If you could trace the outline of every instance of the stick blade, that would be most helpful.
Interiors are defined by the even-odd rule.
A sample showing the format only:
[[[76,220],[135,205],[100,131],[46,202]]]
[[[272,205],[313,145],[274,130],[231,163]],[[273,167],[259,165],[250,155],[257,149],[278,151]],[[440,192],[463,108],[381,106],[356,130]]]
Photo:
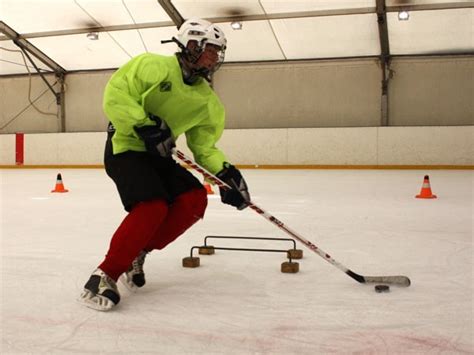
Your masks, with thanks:
[[[406,276],[398,275],[396,276],[364,276],[364,283],[368,283],[389,284],[394,285],[406,287],[410,286],[411,282],[409,278]]]
[[[360,283],[368,283],[387,284],[401,286],[406,287],[410,286],[411,282],[409,278],[406,276],[399,275],[395,276],[363,276],[352,271],[348,269],[345,273]]]

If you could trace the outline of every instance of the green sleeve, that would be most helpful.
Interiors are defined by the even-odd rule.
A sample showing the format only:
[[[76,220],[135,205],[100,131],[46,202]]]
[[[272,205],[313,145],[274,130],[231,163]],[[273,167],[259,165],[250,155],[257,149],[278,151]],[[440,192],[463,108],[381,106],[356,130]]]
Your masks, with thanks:
[[[150,55],[146,54],[132,60],[114,74],[106,86],[104,94],[103,108],[105,113],[116,129],[126,135],[130,134],[135,135],[133,127],[153,124],[143,106],[144,100],[148,92],[152,90],[163,81],[167,74],[165,67],[155,60]]]
[[[192,152],[197,163],[207,169],[210,173],[215,174],[219,172],[223,169],[223,163],[227,160],[225,156],[215,145],[222,134],[223,130],[223,124],[219,125],[213,125],[210,124],[206,125],[199,125],[186,132],[187,145]]]

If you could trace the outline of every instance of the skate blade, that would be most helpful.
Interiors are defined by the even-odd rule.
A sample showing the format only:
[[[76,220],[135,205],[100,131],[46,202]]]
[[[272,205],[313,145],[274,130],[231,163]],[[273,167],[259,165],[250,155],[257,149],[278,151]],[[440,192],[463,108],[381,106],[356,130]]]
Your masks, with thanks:
[[[131,292],[135,293],[137,292],[139,288],[131,281],[127,280],[127,278],[125,274],[122,274],[119,279],[124,286]]]
[[[77,301],[87,307],[100,311],[108,311],[112,309],[115,305],[111,300],[103,296],[99,295],[95,295],[86,289],[80,296]]]

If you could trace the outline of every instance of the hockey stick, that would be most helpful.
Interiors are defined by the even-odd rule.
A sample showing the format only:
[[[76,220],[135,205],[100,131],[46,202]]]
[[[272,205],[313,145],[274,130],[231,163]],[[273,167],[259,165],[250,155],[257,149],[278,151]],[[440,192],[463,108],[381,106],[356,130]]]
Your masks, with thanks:
[[[335,266],[352,278],[360,283],[372,283],[389,284],[408,287],[411,283],[408,277],[399,275],[397,276],[364,276],[356,273],[346,267],[334,259],[328,254],[321,249],[292,230],[279,220],[250,201],[249,200],[248,206],[291,236],[299,241],[331,264]],[[173,147],[173,154],[180,160],[188,165],[195,170],[203,175],[207,179],[213,182],[221,188],[231,189],[231,187],[189,158],[180,151]]]

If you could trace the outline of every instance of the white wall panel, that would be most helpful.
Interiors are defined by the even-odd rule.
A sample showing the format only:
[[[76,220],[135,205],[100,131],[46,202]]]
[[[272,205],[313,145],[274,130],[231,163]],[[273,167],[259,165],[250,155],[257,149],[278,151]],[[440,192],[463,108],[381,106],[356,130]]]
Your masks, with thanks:
[[[59,147],[58,156],[58,164],[67,164],[72,161],[77,163],[73,164],[103,164],[103,155],[106,139],[106,132],[94,132],[92,133],[88,133],[84,138],[84,134],[78,133],[58,134],[57,142]]]
[[[248,162],[245,164],[288,164],[288,129],[244,130],[237,130],[225,130],[223,135],[218,145],[225,153],[231,162]]]
[[[445,165],[474,166],[474,125],[461,127],[373,127],[361,128],[283,129],[227,130],[218,145],[224,152],[232,163],[246,165],[375,165]],[[103,163],[103,152],[106,136],[105,132],[93,133],[29,134],[25,135],[25,165],[97,165]],[[0,136],[0,165],[14,164],[14,135]],[[177,143],[179,149],[190,155],[183,137]]]
[[[55,164],[59,164],[61,147],[59,145],[59,140],[60,134],[51,133],[37,134],[25,135],[24,144],[24,165],[36,165],[43,164],[48,165]],[[88,138],[84,136],[84,140],[88,140]]]
[[[288,129],[247,129],[243,130],[237,129],[226,129],[217,145],[225,154],[229,162],[237,164],[268,165],[289,164],[287,159],[288,133]],[[180,136],[177,141],[177,148],[192,158],[192,154],[186,144],[186,140],[184,136]]]
[[[378,128],[378,146],[379,164],[384,165],[430,165],[434,164],[447,165],[474,165],[474,126],[466,127],[382,127]]]
[[[90,133],[35,134],[25,135],[25,165],[68,165],[83,164],[95,165],[103,163],[103,153],[106,136],[106,132]]]
[[[288,160],[289,164],[342,165],[373,165],[377,164],[377,128],[339,128],[303,129],[288,129]]]
[[[15,165],[16,158],[15,157],[15,149],[16,139],[14,134],[0,134],[0,165]]]

